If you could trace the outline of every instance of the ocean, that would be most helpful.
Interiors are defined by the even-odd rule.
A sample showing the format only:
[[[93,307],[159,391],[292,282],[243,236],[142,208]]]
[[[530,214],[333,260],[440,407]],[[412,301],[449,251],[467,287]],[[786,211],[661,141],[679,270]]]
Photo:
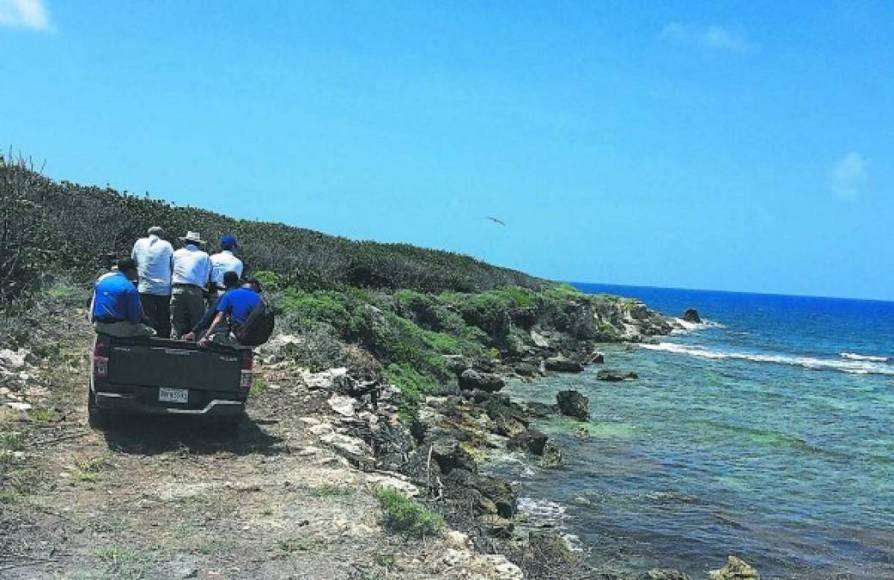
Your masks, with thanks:
[[[597,366],[577,375],[558,375],[534,382],[514,382],[505,390],[516,399],[554,402],[557,390],[575,388],[590,398],[591,422],[583,431],[573,420],[554,418],[537,425],[560,443],[566,460],[560,469],[543,470],[516,456],[506,456],[492,468],[518,482],[521,511],[545,519],[562,531],[602,571],[626,574],[657,566],[678,568],[695,576],[722,566],[728,554],[737,554],[770,578],[894,578],[894,303],[790,296],[581,284],[582,291],[635,297],[667,315],[678,316],[688,307],[697,307],[705,323],[647,345],[608,345],[604,368],[636,370],[640,379],[619,384],[596,381]]]

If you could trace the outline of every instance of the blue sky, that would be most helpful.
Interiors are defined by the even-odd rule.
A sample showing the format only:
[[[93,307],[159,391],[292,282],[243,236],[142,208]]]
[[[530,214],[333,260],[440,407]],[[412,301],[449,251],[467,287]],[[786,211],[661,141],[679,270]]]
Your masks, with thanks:
[[[894,5],[889,2],[723,2],[667,1],[245,2],[0,0],[0,142],[46,162],[45,173],[55,178],[119,188],[245,217],[279,221],[354,238],[397,241],[454,250],[551,278],[579,281],[894,299],[894,251],[890,232],[894,203]],[[505,228],[485,219],[489,215],[504,220]]]

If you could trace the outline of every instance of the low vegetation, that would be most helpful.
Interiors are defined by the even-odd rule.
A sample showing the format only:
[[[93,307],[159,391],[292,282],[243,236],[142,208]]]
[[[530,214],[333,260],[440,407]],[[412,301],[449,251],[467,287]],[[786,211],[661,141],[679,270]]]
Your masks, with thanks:
[[[384,487],[376,490],[375,494],[382,508],[384,523],[390,530],[416,537],[423,537],[436,535],[444,528],[445,522],[440,515],[427,509],[420,503],[406,496],[394,488]]]
[[[25,160],[0,160],[0,306],[29,293],[59,272],[70,272],[74,280],[83,283],[104,267],[108,255],[128,255],[135,239],[144,235],[148,227],[161,224],[173,236],[189,230],[196,230],[211,241],[230,231],[238,236],[248,268],[276,272],[285,287],[315,290],[352,288],[410,288],[425,292],[455,291],[472,292],[510,285],[539,288],[543,281],[516,271],[495,267],[463,255],[400,244],[360,242],[282,224],[236,219],[192,207],[178,207],[163,201],[104,188],[53,181],[32,170]]]
[[[580,306],[617,298],[584,296],[569,286],[549,282],[452,253],[400,245],[353,241],[280,224],[233,219],[210,212],[101,188],[52,181],[31,170],[25,162],[0,163],[0,307],[0,341],[13,347],[28,346],[40,358],[58,357],[50,341],[32,340],[41,318],[51,318],[53,314],[40,308],[83,307],[92,280],[108,255],[125,255],[151,224],[165,226],[171,237],[188,229],[200,231],[210,241],[227,231],[237,234],[247,269],[261,280],[278,311],[277,327],[300,338],[287,349],[294,361],[315,371],[335,366],[351,367],[352,375],[392,383],[402,391],[400,414],[410,420],[424,397],[455,386],[457,367],[488,365],[503,358],[522,357],[532,342],[528,331],[536,321],[579,338],[617,340],[617,330],[610,324],[594,325],[592,317],[580,316]],[[56,419],[51,410],[32,411],[32,420],[51,423]],[[261,396],[268,386],[260,380],[251,391],[251,397]]]

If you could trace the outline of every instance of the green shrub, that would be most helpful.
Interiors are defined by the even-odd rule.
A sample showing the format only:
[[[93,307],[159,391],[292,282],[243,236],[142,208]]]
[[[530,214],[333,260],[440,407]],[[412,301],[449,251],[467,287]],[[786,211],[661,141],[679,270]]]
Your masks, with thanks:
[[[281,277],[274,272],[267,270],[262,270],[253,273],[254,276],[260,283],[265,292],[274,292],[281,289]]]
[[[59,420],[59,414],[54,409],[48,408],[35,408],[28,410],[27,413],[30,419],[39,423],[53,423]]]
[[[437,534],[444,528],[445,522],[440,515],[430,511],[418,502],[405,496],[399,491],[393,488],[385,487],[376,490],[375,494],[384,512],[384,524],[393,531],[404,533],[408,535],[419,537],[431,536]]]
[[[256,378],[248,394],[249,398],[256,398],[264,394],[269,388],[269,386],[264,379],[260,378]]]
[[[415,415],[416,410],[420,402],[425,395],[434,394],[438,391],[438,384],[434,379],[418,372],[409,366],[392,363],[385,368],[386,375],[390,383],[397,387],[401,393],[401,400],[399,414],[404,422],[409,423]]]
[[[22,433],[18,432],[8,432],[0,432],[0,451],[8,451],[13,452],[22,450],[24,447],[24,437]]]

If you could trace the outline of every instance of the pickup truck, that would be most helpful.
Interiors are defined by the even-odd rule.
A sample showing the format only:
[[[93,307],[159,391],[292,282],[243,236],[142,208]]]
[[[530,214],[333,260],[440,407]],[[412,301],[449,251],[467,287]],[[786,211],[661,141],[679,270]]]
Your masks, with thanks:
[[[222,427],[235,428],[244,416],[245,404],[252,383],[253,351],[249,348],[235,348],[211,345],[207,348],[199,348],[196,343],[161,338],[119,338],[99,334],[96,338],[91,359],[91,373],[88,397],[88,413],[90,426],[103,428],[110,412],[123,412],[214,417]]]

